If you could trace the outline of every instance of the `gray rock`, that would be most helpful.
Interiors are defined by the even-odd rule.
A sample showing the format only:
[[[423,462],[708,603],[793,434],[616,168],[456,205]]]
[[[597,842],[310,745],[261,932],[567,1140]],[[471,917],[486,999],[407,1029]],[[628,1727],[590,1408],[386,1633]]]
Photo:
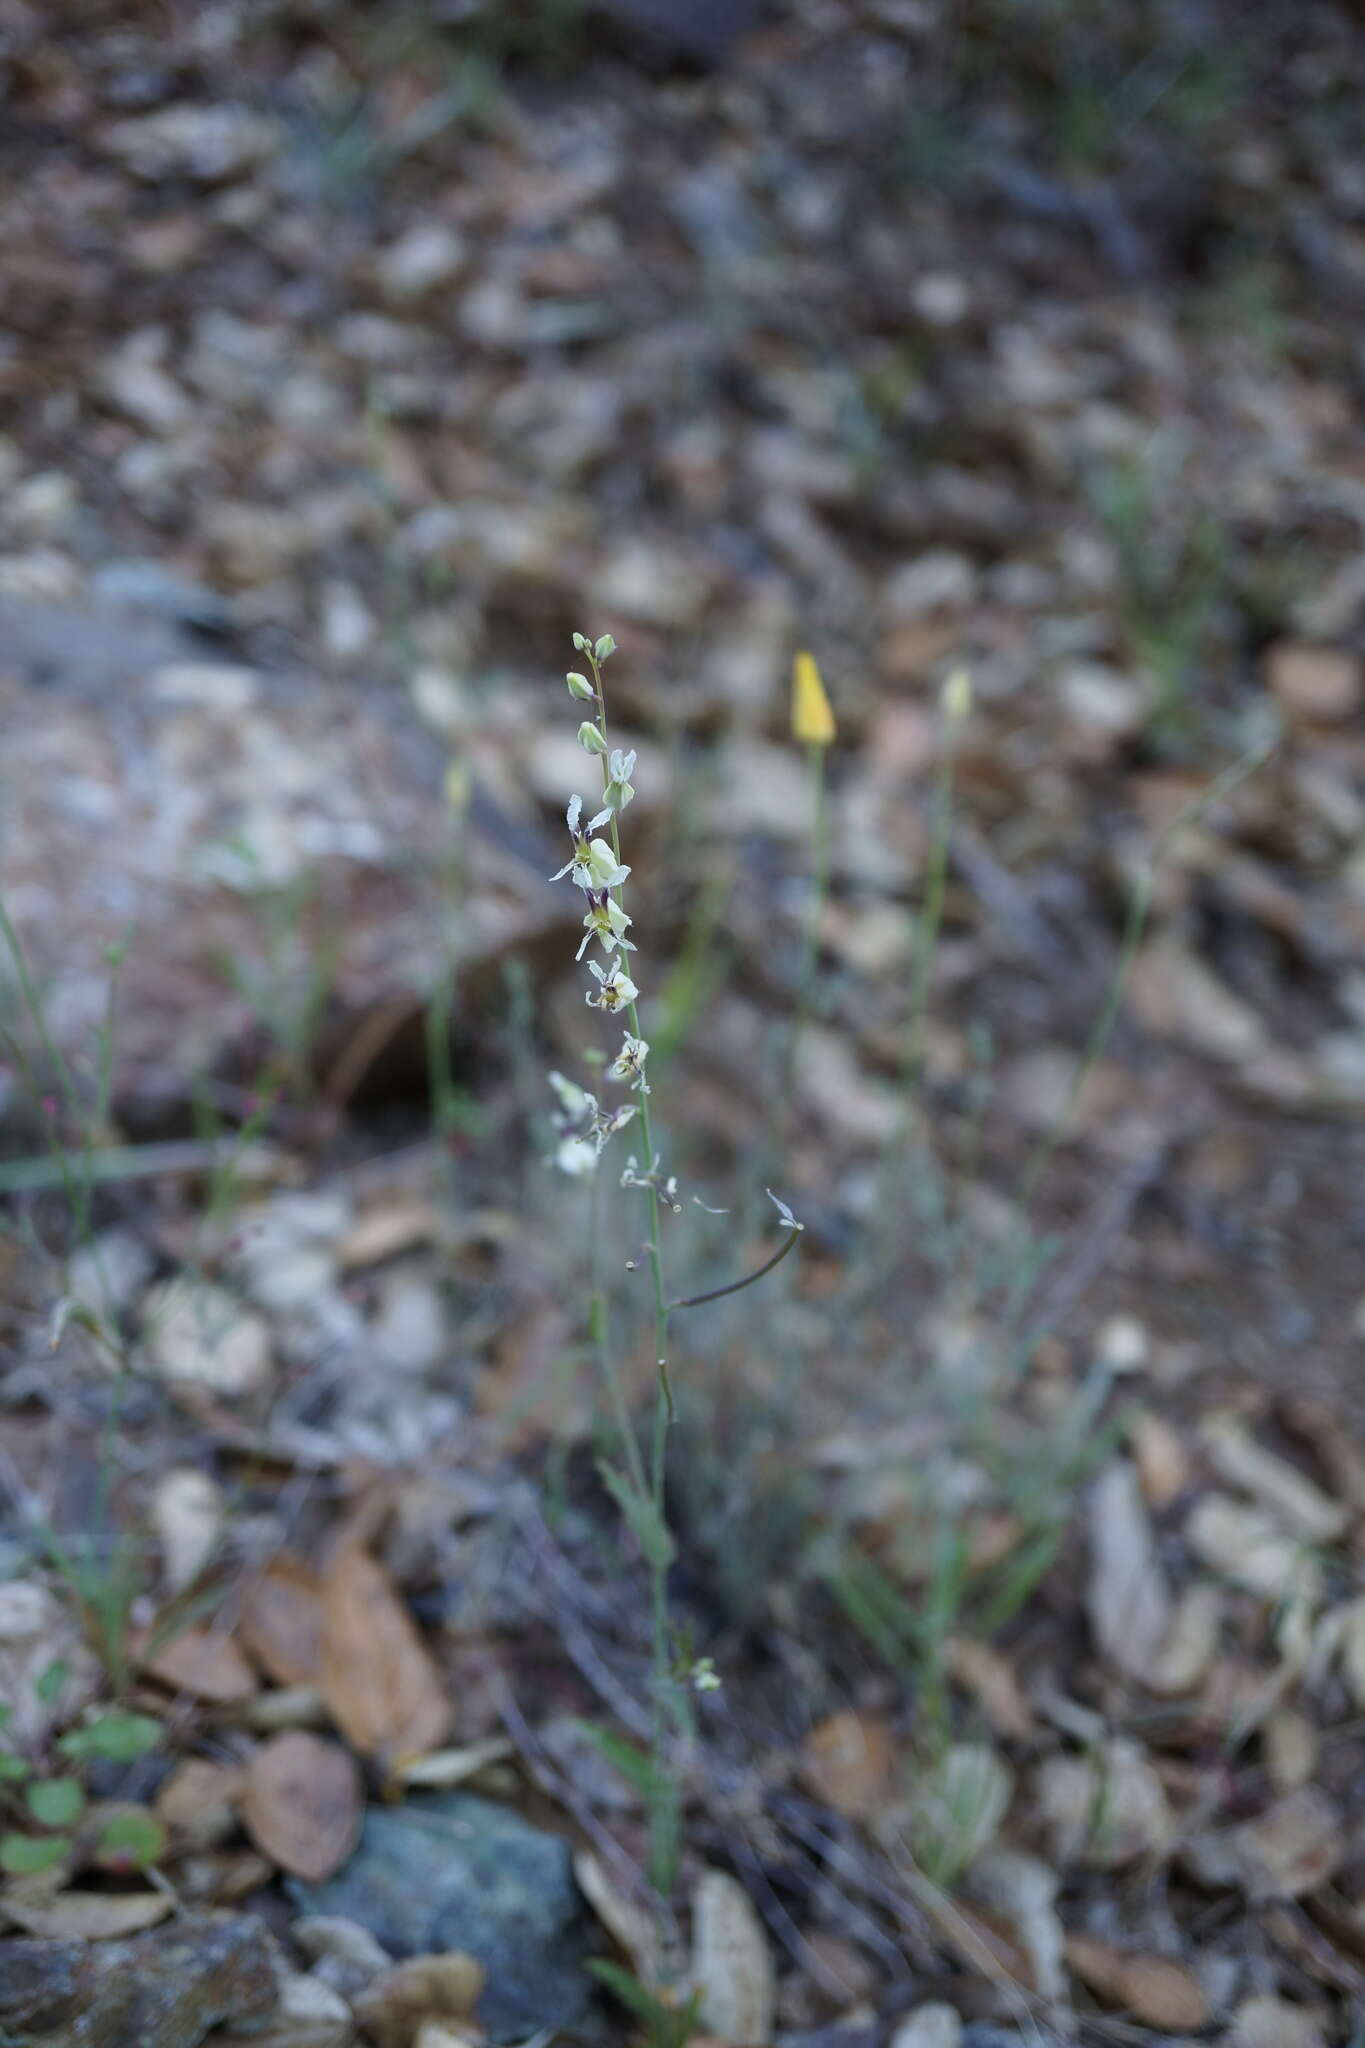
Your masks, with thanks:
[[[0,2038],[18,2048],[196,2048],[220,2021],[262,2019],[276,2008],[277,1990],[269,1936],[262,1922],[250,1915],[218,1919],[188,1917],[151,1933],[121,1941],[13,1940],[0,1943]]]
[[[357,1852],[339,1875],[320,1887],[291,1886],[295,1898],[307,1913],[341,1916],[367,1929],[396,1958],[461,1949],[479,1959],[488,1974],[477,2015],[496,2040],[518,2039],[541,2028],[571,2028],[587,2016],[594,1992],[584,1965],[591,1950],[590,1923],[574,1881],[568,1842],[532,1827],[511,1809],[462,1792],[368,1812]]]

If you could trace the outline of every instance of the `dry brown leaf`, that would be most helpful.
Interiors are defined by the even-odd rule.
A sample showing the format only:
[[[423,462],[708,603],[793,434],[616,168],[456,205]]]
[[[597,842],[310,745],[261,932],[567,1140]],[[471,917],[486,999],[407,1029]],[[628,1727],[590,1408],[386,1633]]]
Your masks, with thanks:
[[[1001,1652],[972,1638],[953,1637],[945,1644],[945,1665],[950,1677],[977,1701],[996,1735],[1022,1742],[1030,1740],[1034,1732],[1034,1716],[1011,1663]]]
[[[1087,1519],[1092,1565],[1086,1600],[1092,1631],[1102,1654],[1128,1678],[1144,1680],[1169,1628],[1173,1606],[1167,1582],[1157,1560],[1154,1541],[1135,1467],[1125,1459],[1115,1459],[1097,1477],[1089,1495]]]
[[[435,1664],[384,1570],[363,1551],[349,1544],[337,1555],[324,1581],[325,1627],[322,1690],[338,1726],[356,1749],[391,1766],[439,1747],[449,1733],[454,1710]]]
[[[1301,1542],[1285,1533],[1281,1525],[1262,1509],[1245,1505],[1222,1494],[1210,1494],[1198,1502],[1185,1524],[1186,1542],[1199,1560],[1234,1583],[1264,1599],[1278,1603],[1303,1602],[1316,1606],[1322,1595],[1322,1567]]]
[[[54,1894],[26,1895],[11,1888],[5,1892],[0,1911],[11,1923],[34,1938],[58,1940],[94,1940],[119,1939],[146,1930],[167,1917],[175,1901],[169,1892],[106,1893],[69,1890]]]
[[[287,1687],[318,1683],[323,1669],[324,1615],[321,1580],[305,1563],[282,1554],[248,1584],[243,1599],[238,1629],[244,1643],[275,1684]]]
[[[417,1201],[400,1201],[370,1210],[359,1216],[339,1242],[337,1256],[342,1270],[347,1272],[371,1266],[434,1241],[440,1229],[440,1217],[431,1204]]]
[[[1052,1843],[1054,1860],[1061,1866],[1079,1862],[1094,1868],[1117,1869],[1141,1856],[1160,1854],[1170,1845],[1174,1825],[1164,1789],[1143,1749],[1131,1739],[1115,1737],[1086,1757],[1059,1756],[1046,1760],[1035,1776],[1035,1796],[1040,1817]]]
[[[424,2020],[463,2021],[471,2018],[484,1984],[484,1968],[471,1956],[453,1950],[443,1954],[416,1956],[396,1965],[364,1990],[354,2002],[355,2016],[376,2048],[410,2048]]]
[[[1144,1497],[1149,1507],[1158,1512],[1170,1505],[1190,1484],[1191,1464],[1180,1435],[1171,1424],[1150,1411],[1142,1411],[1133,1418],[1129,1433],[1132,1448]]]
[[[650,1916],[632,1899],[623,1894],[610,1878],[602,1862],[592,1850],[580,1849],[574,1855],[574,1873],[580,1889],[603,1927],[627,1957],[637,1979],[649,1989],[658,1986],[660,1962],[658,1932]]]
[[[362,1816],[362,1792],[358,1772],[351,1757],[338,1745],[300,1730],[277,1734],[257,1750],[247,1766],[241,1807],[243,1824],[256,1846],[282,1869],[310,1883],[320,1883],[335,1873],[350,1856],[358,1838]]]
[[[1192,1692],[1205,1679],[1217,1656],[1225,1601],[1221,1589],[1211,1581],[1192,1580],[1177,1597],[1168,1628],[1146,1675],[1145,1682],[1149,1690],[1166,1697]]]
[[[236,1809],[244,1786],[244,1772],[240,1766],[215,1763],[206,1759],[192,1758],[180,1763],[161,1787],[154,1802],[157,1818],[177,1837],[177,1843],[191,1849],[213,1848],[225,1840],[236,1827]]]
[[[1309,1396],[1296,1396],[1283,1401],[1279,1410],[1286,1427],[1308,1447],[1329,1479],[1333,1490],[1357,1516],[1365,1515],[1365,1451],[1346,1430],[1338,1407]]]
[[[1281,1798],[1259,1816],[1230,1828],[1196,1834],[1183,1846],[1183,1860],[1197,1882],[1213,1886],[1237,1887],[1254,1902],[1295,1897],[1314,1891],[1336,1872],[1345,1855],[1346,1846],[1338,1807],[1320,1787],[1307,1784]]]
[[[1279,1707],[1268,1716],[1262,1730],[1263,1753],[1268,1776],[1276,1792],[1288,1793],[1311,1781],[1317,1763],[1318,1751],[1318,1733],[1304,1716],[1291,1708]]]
[[[703,2026],[734,2048],[760,2048],[772,2039],[775,2007],[774,1969],[766,1933],[744,1888],[727,1873],[709,1869],[700,1877],[693,1898],[693,1985],[699,1996],[699,2016]]]
[[[1106,2005],[1129,2012],[1148,2027],[1167,2029],[1196,2029],[1206,2025],[1210,2016],[1208,2002],[1198,1981],[1188,1967],[1162,1956],[1126,1952],[1089,1935],[1073,1934],[1066,1938],[1065,1951],[1067,1962],[1092,1992]]]
[[[885,1720],[849,1710],[836,1713],[817,1724],[806,1737],[800,1767],[801,1780],[815,1797],[848,1818],[866,1820],[884,1807],[891,1788],[896,1753]]]
[[[968,1878],[975,1901],[1007,1917],[1011,1932],[1029,1958],[1029,1976],[1035,1990],[1055,2008],[1066,2003],[1067,1987],[1063,1965],[1064,1934],[1055,1906],[1060,1880],[1057,1872],[1037,1858],[1006,1847],[990,1850],[974,1864]]]
[[[1330,1499],[1293,1465],[1259,1445],[1238,1417],[1221,1416],[1208,1419],[1201,1433],[1210,1461],[1221,1479],[1254,1498],[1289,1535],[1309,1544],[1332,1543],[1344,1533],[1349,1517],[1346,1508]]]
[[[258,1677],[233,1640],[211,1626],[192,1626],[179,1632],[149,1655],[142,1669],[168,1688],[216,1705],[237,1705],[252,1698],[258,1690]]]

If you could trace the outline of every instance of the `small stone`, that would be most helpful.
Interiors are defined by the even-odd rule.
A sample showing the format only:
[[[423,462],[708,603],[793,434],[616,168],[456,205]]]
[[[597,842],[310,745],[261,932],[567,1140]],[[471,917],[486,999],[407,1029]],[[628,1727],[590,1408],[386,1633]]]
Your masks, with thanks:
[[[586,1971],[591,1925],[573,1878],[569,1843],[530,1826],[513,1810],[458,1791],[389,1808],[372,1808],[366,1817],[360,1845],[344,1870],[322,1887],[289,1886],[308,1913],[342,1916],[363,1926],[394,1956],[410,1957],[462,1950],[485,1966],[486,1984],[476,2015],[495,2040],[519,2040],[543,2027],[571,2030],[588,2014],[594,1990]]]
[[[916,279],[911,288],[910,299],[913,311],[929,326],[942,331],[957,325],[966,317],[971,305],[970,287],[964,277],[948,272],[925,272]]]
[[[392,302],[403,305],[414,303],[439,287],[451,283],[466,267],[470,256],[466,240],[452,227],[439,221],[415,224],[382,257],[378,269],[381,292]]]
[[[263,1923],[254,1917],[210,1918],[186,1915],[151,1933],[114,1941],[12,1940],[0,1943],[0,2031],[7,2040],[53,2048],[199,2048],[219,2022],[266,2020],[278,2003],[270,1940]]]
[[[148,679],[150,697],[163,704],[192,707],[236,719],[251,709],[259,694],[259,680],[254,671],[237,664],[210,662],[176,662],[159,669]]]
[[[385,1275],[380,1285],[380,1307],[371,1331],[374,1348],[385,1369],[418,1376],[437,1364],[447,1349],[448,1337],[445,1313],[439,1289],[425,1273],[399,1268]]]
[[[898,2024],[891,2035],[888,2048],[961,2048],[964,2034],[963,2023],[956,2009],[940,2001],[933,2001],[918,2006]]]
[[[226,1524],[226,1506],[220,1489],[206,1472],[184,1466],[167,1472],[157,1484],[151,1507],[151,1519],[161,1547],[166,1584],[172,1593],[184,1592],[198,1578],[214,1555]]]
[[[115,123],[103,132],[103,145],[138,177],[152,183],[178,174],[205,184],[216,184],[248,172],[268,160],[280,146],[281,132],[277,122],[248,108],[224,104],[200,106],[181,102],[149,114]]]
[[[1356,715],[1365,701],[1365,665],[1359,656],[1344,649],[1283,640],[1269,648],[1266,658],[1267,679],[1277,699],[1291,717],[1310,724],[1340,724]]]
[[[311,1961],[316,1962],[323,1958],[331,1958],[346,1964],[363,1982],[391,1968],[393,1958],[368,1930],[355,1921],[335,1915],[303,1916],[294,1923],[290,1931],[294,1942]]]
[[[373,644],[377,630],[374,618],[357,588],[349,582],[333,578],[323,589],[321,626],[323,643],[328,656],[337,663],[346,664],[358,660]]]
[[[1221,2048],[1326,2048],[1328,2037],[1321,2018],[1309,2008],[1294,2004],[1268,1993],[1249,1998],[1236,2008],[1230,2030],[1222,2037]]]
[[[126,1226],[114,1225],[79,1248],[71,1259],[68,1277],[69,1295],[92,1311],[105,1325],[116,1325],[148,1281],[153,1267],[152,1254],[142,1238]]]
[[[270,1332],[264,1318],[244,1305],[226,1289],[209,1282],[181,1279],[158,1283],[143,1298],[141,1317],[143,1349],[146,1365],[159,1378],[198,1385],[227,1398],[243,1398],[261,1389],[271,1378]]]
[[[960,611],[968,607],[976,596],[978,581],[976,568],[967,556],[947,549],[927,552],[893,572],[882,585],[880,607],[887,617],[896,622],[914,620],[939,611]]]

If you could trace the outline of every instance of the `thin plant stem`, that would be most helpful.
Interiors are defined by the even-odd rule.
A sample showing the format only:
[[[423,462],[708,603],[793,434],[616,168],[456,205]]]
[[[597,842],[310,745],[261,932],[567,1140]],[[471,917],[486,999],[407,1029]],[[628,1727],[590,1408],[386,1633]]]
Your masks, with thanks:
[[[763,1278],[785,1259],[796,1243],[803,1226],[799,1224],[790,1229],[788,1236],[774,1253],[754,1271],[737,1280],[693,1296],[676,1299],[669,1305],[672,1310],[695,1307],[715,1301],[748,1288]]]
[[[595,1171],[590,1179],[589,1240],[590,1302],[589,1328],[599,1372],[607,1392],[614,1422],[621,1438],[630,1478],[642,1497],[651,1492],[636,1432],[611,1348],[608,1297],[602,1283],[601,1260],[601,1174]]]
[[[932,832],[926,865],[923,901],[914,939],[909,1007],[903,1064],[904,1114],[908,1120],[920,1079],[930,980],[941,927],[949,858],[956,755],[957,721],[946,715],[942,721],[942,749],[937,774]]]
[[[789,1107],[801,1041],[814,1007],[817,968],[829,883],[827,805],[826,746],[811,742],[806,746],[811,829],[812,869],[812,888],[793,1015],[782,1062],[782,1102]]]
[[[649,1561],[651,1577],[652,1701],[653,1742],[649,1807],[651,1880],[662,1893],[670,1889],[675,1859],[675,1793],[665,1774],[665,1754],[670,1713],[669,1696],[671,1682],[667,1593],[668,1558],[662,1548],[653,1545]],[[647,1087],[638,1090],[638,1111],[645,1162],[649,1230],[648,1247],[654,1306],[654,1336],[657,1380],[649,1475],[649,1495],[657,1525],[666,1529],[666,1472],[667,1434],[675,1413],[667,1361],[669,1307],[665,1291],[655,1153]],[[601,768],[604,794],[610,779],[608,726],[601,665],[593,648],[588,649],[596,695],[596,726],[602,741]],[[613,805],[610,817],[610,837],[615,860],[620,864],[619,814]],[[627,1005],[631,1036],[642,1037],[636,999]],[[619,905],[620,887],[611,892]]]

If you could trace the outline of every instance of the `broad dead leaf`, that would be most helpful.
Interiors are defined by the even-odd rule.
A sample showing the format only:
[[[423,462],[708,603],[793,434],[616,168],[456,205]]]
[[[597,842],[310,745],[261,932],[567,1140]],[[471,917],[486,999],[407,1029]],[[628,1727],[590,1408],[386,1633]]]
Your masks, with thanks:
[[[1222,1590],[1211,1581],[1194,1579],[1177,1596],[1168,1627],[1144,1678],[1149,1690],[1164,1696],[1175,1696],[1193,1691],[1204,1680],[1214,1663],[1218,1651],[1225,1600]]]
[[[360,1549],[348,1545],[338,1555],[324,1581],[325,1616],[322,1690],[335,1720],[354,1748],[391,1766],[439,1747],[449,1733],[454,1709],[435,1665],[385,1571]]]
[[[1289,1535],[1307,1544],[1332,1543],[1343,1534],[1349,1518],[1347,1509],[1327,1496],[1291,1463],[1260,1446],[1239,1419],[1220,1415],[1205,1423],[1202,1437],[1211,1463],[1223,1481],[1252,1496]]]
[[[207,1473],[188,1466],[169,1471],[157,1485],[151,1507],[151,1519],[160,1543],[166,1582],[172,1593],[180,1593],[193,1584],[210,1561],[222,1535],[227,1511],[221,1490]]]
[[[709,1869],[700,1877],[693,1899],[693,1984],[699,1996],[699,2016],[704,2027],[733,2048],[758,2048],[772,2040],[775,2005],[774,1969],[766,1933],[744,1888],[727,1873]]]
[[[1064,1935],[1055,1904],[1060,1881],[1058,1873],[1038,1859],[1007,1847],[988,1851],[971,1869],[969,1882],[973,1898],[1007,1917],[1011,1928],[1028,1957],[1033,1987],[1054,2007],[1065,2004],[1067,1988],[1063,1966]]]
[[[1276,1520],[1262,1509],[1248,1506],[1221,1494],[1210,1494],[1198,1502],[1185,1524],[1186,1541],[1196,1558],[1234,1583],[1268,1601],[1283,1603],[1298,1601],[1316,1606],[1322,1595],[1322,1568],[1301,1540],[1291,1537]]]
[[[11,1888],[5,1892],[2,1911],[12,1924],[34,1938],[57,1940],[94,1940],[118,1939],[144,1931],[167,1917],[175,1901],[169,1892],[106,1893],[72,1890],[49,1895],[25,1895]]]
[[[1166,1957],[1124,1951],[1087,1934],[1068,1935],[1065,1945],[1066,1961],[1092,1992],[1106,2005],[1128,2012],[1149,2027],[1186,2030],[1204,2027],[1210,2016],[1208,2002],[1198,1981],[1188,1968]]]
[[[1226,1829],[1208,1830],[1191,1838],[1183,1847],[1182,1858],[1196,1881],[1214,1887],[1239,1887],[1254,1903],[1276,1898],[1294,1898],[1315,1890],[1336,1872],[1347,1851],[1340,1813],[1334,1801],[1318,1786],[1309,1784],[1287,1794],[1255,1818]]]
[[[895,1759],[893,1744],[885,1720],[849,1710],[830,1715],[813,1728],[805,1741],[800,1768],[802,1780],[815,1797],[848,1818],[866,1820],[884,1807],[890,1792]]]
[[[580,1849],[574,1855],[574,1873],[580,1889],[603,1927],[627,1957],[638,1980],[649,1989],[658,1985],[660,1964],[658,1932],[650,1916],[614,1884],[600,1858],[592,1850]]]
[[[1088,1501],[1088,1522],[1092,1567],[1088,1588],[1088,1611],[1096,1642],[1106,1658],[1130,1679],[1144,1680],[1169,1628],[1172,1611],[1170,1591],[1156,1556],[1154,1541],[1135,1467],[1125,1459],[1116,1459],[1096,1478]]]
[[[1063,1866],[1079,1862],[1094,1868],[1117,1869],[1141,1856],[1161,1854],[1169,1845],[1175,1829],[1165,1791],[1143,1749],[1131,1739],[1115,1737],[1086,1757],[1060,1756],[1046,1760],[1035,1777],[1035,1795],[1039,1815],[1049,1835],[1055,1861]]]
[[[319,1683],[322,1674],[325,1627],[322,1582],[314,1571],[298,1559],[282,1554],[248,1584],[242,1603],[238,1630],[244,1643],[275,1684],[287,1687]]]
[[[1262,1747],[1267,1773],[1276,1792],[1288,1793],[1311,1781],[1317,1763],[1319,1746],[1317,1732],[1303,1715],[1288,1707],[1279,1707],[1268,1716],[1262,1730]]]
[[[190,1626],[160,1646],[144,1661],[145,1672],[173,1691],[186,1693],[214,1705],[237,1705],[252,1698],[258,1689],[258,1677],[233,1640],[212,1626]]]
[[[246,1769],[241,1806],[243,1824],[257,1847],[282,1869],[310,1883],[320,1883],[335,1873],[348,1859],[358,1839],[362,1815],[362,1789],[354,1762],[340,1746],[300,1730],[276,1735],[255,1752]]]

